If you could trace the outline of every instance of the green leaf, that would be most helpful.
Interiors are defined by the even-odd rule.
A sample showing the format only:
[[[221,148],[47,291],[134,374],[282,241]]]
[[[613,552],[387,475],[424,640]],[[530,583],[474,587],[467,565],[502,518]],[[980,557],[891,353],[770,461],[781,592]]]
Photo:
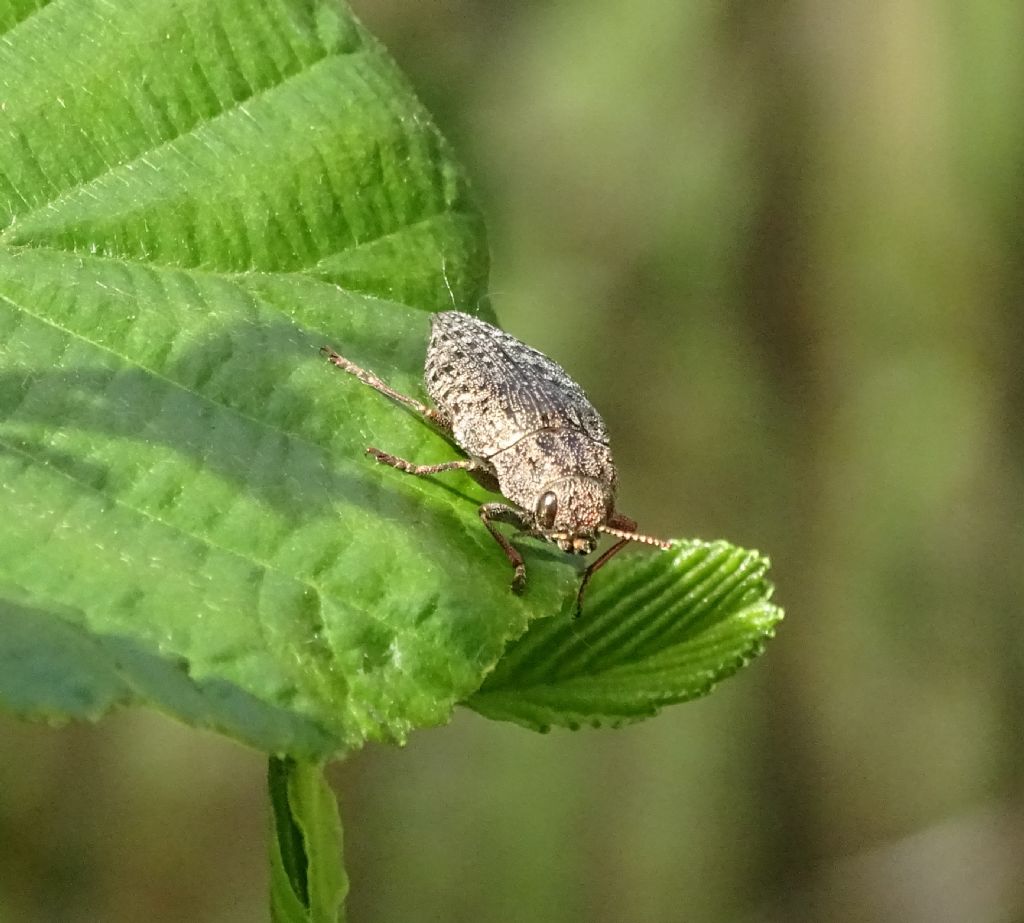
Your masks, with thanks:
[[[677,542],[672,552],[634,557],[628,564],[617,558],[595,577],[579,620],[557,619],[536,622],[511,647],[468,706],[488,717],[513,721],[543,732],[553,726],[614,725],[654,714],[662,706],[707,694],[720,681],[760,654],[784,613],[769,601],[773,586],[764,578],[769,562],[762,556],[722,542],[693,542]]]
[[[0,706],[34,718],[96,717],[115,704],[150,704],[191,724],[214,728],[266,751],[316,758],[446,720],[535,612],[556,612],[576,575],[550,555],[532,561],[527,596],[511,597],[508,567],[479,523],[475,507],[484,494],[462,474],[423,482],[377,466],[363,454],[369,442],[424,462],[451,458],[451,447],[407,413],[323,361],[317,349],[328,342],[408,392],[419,393],[430,308],[478,304],[487,283],[486,243],[481,218],[450,150],[384,51],[336,0],[179,0],[58,0],[41,6],[0,2],[0,344]]]
[[[522,599],[509,593],[510,569],[476,515],[485,493],[461,472],[422,481],[376,465],[363,454],[368,443],[422,463],[449,460],[454,450],[421,421],[321,360],[318,347],[328,343],[406,392],[420,395],[430,309],[478,306],[486,289],[487,251],[482,221],[453,154],[386,54],[337,0],[57,0],[49,3],[0,1],[0,474],[0,707],[36,719],[96,718],[118,704],[144,704],[268,751],[313,760],[446,721],[455,703],[469,698],[532,619],[568,612],[580,564],[536,543],[527,550],[529,585]],[[638,554],[596,579],[590,601],[632,622],[630,595],[611,606],[609,586],[626,593],[651,567]],[[636,714],[681,696],[676,688],[640,687],[626,674],[622,690],[607,692],[607,715]],[[681,572],[661,575],[662,601],[644,602],[647,621],[670,616]],[[515,672],[505,665],[474,704],[498,714],[498,683]],[[509,653],[515,666],[537,638],[533,632]],[[560,622],[538,627],[555,638],[568,629]]]
[[[272,812],[270,846],[271,871],[270,890],[272,919],[277,923],[333,923],[344,919],[342,905],[348,890],[348,882],[342,863],[342,828],[335,795],[324,777],[322,764],[310,764],[271,757],[268,768],[268,785]]]

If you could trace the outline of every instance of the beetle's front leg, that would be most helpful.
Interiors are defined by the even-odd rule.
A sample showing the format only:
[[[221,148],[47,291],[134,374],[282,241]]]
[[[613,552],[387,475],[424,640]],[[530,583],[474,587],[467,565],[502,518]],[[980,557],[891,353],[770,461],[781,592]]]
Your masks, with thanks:
[[[630,540],[626,538],[622,538],[604,552],[591,564],[585,570],[577,594],[573,617],[577,619],[582,616],[583,597],[590,580],[594,573],[606,564],[608,560],[618,553]]]
[[[533,525],[523,511],[501,503],[491,502],[480,505],[479,511],[480,518],[492,536],[501,547],[514,570],[511,588],[514,593],[519,594],[524,590],[526,577],[524,560],[520,552],[511,543],[492,523],[501,522],[513,525],[524,531],[529,530]]]

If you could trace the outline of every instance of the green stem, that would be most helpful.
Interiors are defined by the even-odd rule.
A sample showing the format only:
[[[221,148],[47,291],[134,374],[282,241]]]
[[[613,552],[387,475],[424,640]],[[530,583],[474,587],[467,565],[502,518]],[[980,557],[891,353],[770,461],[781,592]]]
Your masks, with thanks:
[[[344,923],[344,901],[348,885],[342,862],[342,829],[336,798],[325,777],[323,764],[302,762],[287,758],[270,757],[268,768],[268,786],[272,817],[270,851],[271,873],[271,917],[274,923]]]

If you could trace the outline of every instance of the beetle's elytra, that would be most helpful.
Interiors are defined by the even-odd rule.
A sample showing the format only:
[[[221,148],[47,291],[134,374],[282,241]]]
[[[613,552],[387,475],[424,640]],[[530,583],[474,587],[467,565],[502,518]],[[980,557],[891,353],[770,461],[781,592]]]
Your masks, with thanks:
[[[418,476],[463,469],[488,490],[501,493],[510,503],[489,502],[480,506],[479,516],[514,568],[512,591],[521,592],[525,584],[525,563],[518,549],[495,527],[496,522],[514,525],[525,535],[552,542],[568,553],[584,555],[594,552],[600,532],[620,539],[586,569],[577,596],[576,615],[581,611],[583,593],[591,575],[630,540],[669,549],[669,542],[636,532],[636,522],[614,510],[617,478],[604,423],[581,389],[558,364],[498,328],[462,312],[451,311],[434,314],[425,365],[425,384],[434,408],[392,389],[373,373],[358,366],[325,346],[322,351],[330,362],[427,419],[468,458],[422,466],[371,447],[366,450],[380,462]]]

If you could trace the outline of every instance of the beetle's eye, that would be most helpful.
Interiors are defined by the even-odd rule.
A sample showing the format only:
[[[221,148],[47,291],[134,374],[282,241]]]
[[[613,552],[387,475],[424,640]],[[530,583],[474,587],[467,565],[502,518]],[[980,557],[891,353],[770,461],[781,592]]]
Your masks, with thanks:
[[[557,512],[558,504],[557,496],[553,492],[549,491],[543,494],[540,498],[537,505],[537,520],[542,529],[549,529],[553,526]]]

